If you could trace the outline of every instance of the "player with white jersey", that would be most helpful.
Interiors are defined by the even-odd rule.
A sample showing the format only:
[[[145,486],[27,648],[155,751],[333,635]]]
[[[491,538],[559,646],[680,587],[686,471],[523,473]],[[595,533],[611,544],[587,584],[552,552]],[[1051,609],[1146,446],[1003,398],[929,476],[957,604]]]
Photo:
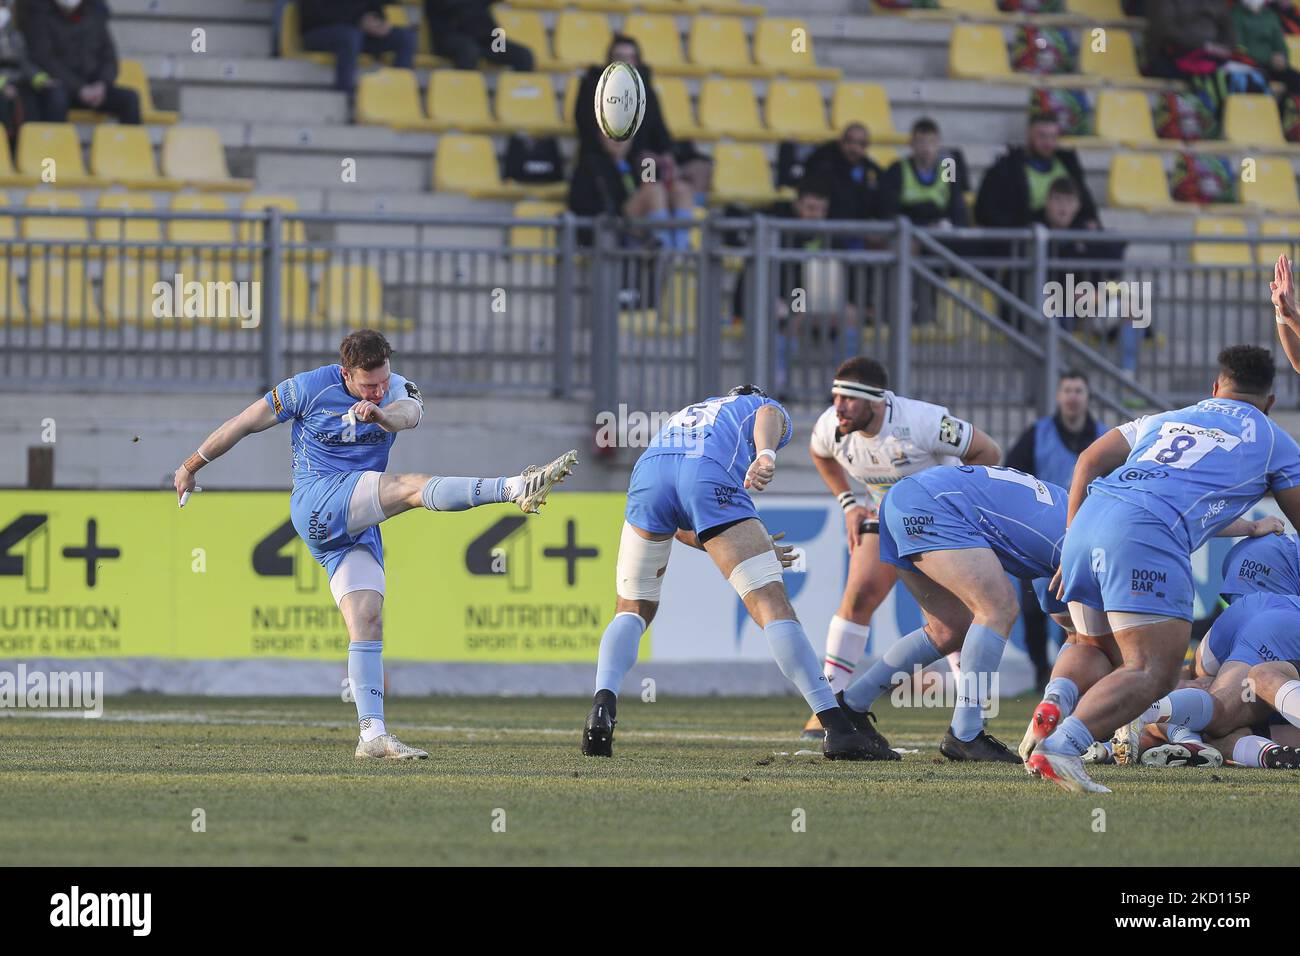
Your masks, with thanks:
[[[888,389],[888,373],[878,361],[860,356],[845,361],[836,371],[831,391],[833,404],[819,417],[811,436],[810,451],[814,465],[843,508],[850,556],[848,576],[841,602],[828,628],[823,670],[833,689],[841,692],[851,681],[868,642],[870,619],[898,580],[893,566],[880,560],[879,512],[887,491],[902,478],[940,465],[997,465],[1001,454],[999,447],[985,432],[950,414],[945,407],[896,395]],[[861,502],[851,489],[850,479],[864,488],[866,500]],[[804,728],[805,735],[821,733],[814,716]],[[894,759],[898,755],[886,745],[881,751]],[[894,669],[882,660],[876,666]]]
[[[1026,766],[1075,792],[1106,792],[1086,775],[1081,757],[1107,729],[1133,724],[1151,702],[1175,689],[1190,636],[1194,597],[1190,555],[1210,537],[1223,532],[1268,492],[1294,527],[1300,519],[1300,450],[1293,439],[1266,416],[1275,401],[1273,356],[1257,346],[1237,345],[1222,350],[1211,397],[1188,407],[1138,419],[1107,433],[1084,452],[1077,465],[1070,494],[1070,520],[1057,577],[1077,630],[1084,635],[1112,632],[1119,654],[1119,666],[1083,692],[1071,714],[1035,749]]]
[[[774,659],[820,719],[824,730],[822,753],[829,759],[869,759],[869,744],[843,713],[790,603],[781,575],[790,550],[779,551],[761,521],[749,492],[764,490],[775,476],[777,452],[791,440],[793,429],[788,412],[756,386],[747,384],[674,413],[638,459],[631,476],[617,561],[616,612],[601,638],[593,702],[582,735],[582,753],[610,758],[620,685],[636,659],[641,638],[657,611],[663,580],[674,539],[707,552],[767,638]]]
[[[428,753],[404,744],[385,729],[382,618],[385,580],[379,523],[419,506],[435,512],[461,511],[485,504],[514,503],[525,513],[536,513],[555,483],[563,480],[577,460],[572,450],[544,467],[530,466],[514,477],[480,478],[384,473],[397,432],[418,426],[425,408],[418,386],[390,370],[391,345],[376,330],[358,330],[345,337],[340,346],[340,361],[286,379],[238,415],[219,426],[175,472],[174,483],[182,508],[196,487],[196,473],[250,435],[290,420],[293,479],[290,512],[293,525],[315,559],[328,571],[331,590],[349,633],[348,674],[361,728],[354,756],[397,759],[426,758]]]

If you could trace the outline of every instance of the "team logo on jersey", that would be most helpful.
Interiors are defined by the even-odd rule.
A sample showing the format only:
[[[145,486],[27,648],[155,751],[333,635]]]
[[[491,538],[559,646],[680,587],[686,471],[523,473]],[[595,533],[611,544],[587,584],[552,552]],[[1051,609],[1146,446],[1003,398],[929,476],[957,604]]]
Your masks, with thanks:
[[[419,389],[414,383],[407,381],[405,386],[407,397],[417,402],[423,408],[423,400]]]
[[[1121,482],[1137,482],[1154,479],[1162,479],[1168,477],[1168,472],[1162,469],[1147,470],[1134,468],[1129,468],[1121,472],[1118,477]]]
[[[1223,511],[1227,504],[1226,499],[1221,499],[1210,504],[1207,508],[1206,514],[1201,518],[1201,526],[1204,528],[1210,521],[1218,516]]]
[[[964,431],[964,423],[945,414],[941,420],[939,431],[939,441],[955,448],[961,448]]]

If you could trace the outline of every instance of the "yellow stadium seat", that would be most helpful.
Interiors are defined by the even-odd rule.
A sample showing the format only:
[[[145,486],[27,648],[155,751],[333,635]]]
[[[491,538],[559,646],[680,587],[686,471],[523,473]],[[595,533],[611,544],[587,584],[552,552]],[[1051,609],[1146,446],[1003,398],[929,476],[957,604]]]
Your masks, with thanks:
[[[308,249],[305,224],[302,220],[282,221],[280,242],[300,247],[295,249],[284,249],[284,255],[291,258],[308,258],[321,261],[328,255],[324,249]],[[299,205],[292,196],[262,194],[248,196],[241,205],[241,210],[245,212],[260,211],[275,207],[285,213],[299,212]],[[240,243],[261,244],[263,233],[262,222],[240,222],[238,233]]]
[[[427,109],[434,127],[441,130],[453,129],[468,132],[500,132],[502,127],[492,118],[489,109],[487,89],[483,74],[477,71],[437,70],[430,73],[427,95]]]
[[[231,247],[236,239],[233,221],[214,219],[173,219],[168,222],[168,241],[177,244],[221,244]],[[169,208],[174,212],[188,211],[209,213],[228,212],[227,204],[221,197],[205,194],[184,194],[173,197]],[[220,250],[186,251],[182,254],[189,257],[196,255],[225,257],[231,254],[230,248]]]
[[[430,130],[436,128],[435,124],[424,116],[420,107],[420,94],[415,73],[411,69],[382,67],[361,76],[357,87],[356,118],[358,123],[364,125],[385,125],[397,130]]]
[[[8,258],[0,258],[0,326],[7,324],[21,325],[27,323],[27,312],[19,284],[17,270],[10,270]]]
[[[1300,197],[1297,193],[1296,175],[1289,160],[1275,157],[1252,157],[1255,162],[1253,182],[1243,177],[1241,183],[1241,201],[1258,207],[1269,212],[1300,213]],[[1292,222],[1292,229],[1300,228],[1300,223]]]
[[[556,229],[552,227],[532,225],[520,225],[509,228],[509,247],[527,249],[552,248],[556,245]],[[562,203],[527,200],[515,204],[512,215],[517,219],[542,219],[558,217],[565,212],[566,206]]]
[[[852,122],[861,122],[867,127],[872,143],[899,144],[907,142],[909,138],[907,134],[895,130],[890,103],[885,89],[882,84],[857,82],[841,82],[836,87],[832,96],[831,125],[838,135]]]
[[[1169,86],[1172,81],[1143,77],[1139,70],[1131,35],[1125,29],[1109,29],[1105,31],[1105,51],[1095,51],[1086,33],[1080,45],[1078,72],[1086,76],[1101,78],[1115,85],[1161,89]]]
[[[139,94],[142,123],[149,125],[170,125],[177,122],[179,114],[175,111],[157,109],[154,102],[149,81],[143,66],[138,60],[124,59],[119,61],[117,84],[134,90]]]
[[[689,92],[684,80],[679,77],[662,77],[656,75],[652,82],[657,95],[666,124],[673,136],[678,139],[689,139],[712,140],[718,137],[719,133],[696,122]]]
[[[81,149],[75,126],[70,123],[28,122],[19,127],[18,152],[18,165],[21,172],[62,188],[95,185],[100,185],[87,172],[83,163]],[[48,167],[50,175],[43,175]]]
[[[1192,244],[1190,252],[1191,261],[1196,264],[1207,265],[1252,265],[1251,247],[1246,244],[1196,242]],[[1238,218],[1198,216],[1194,224],[1194,235],[1199,236],[1247,236],[1247,231],[1244,221]]]
[[[1180,207],[1170,196],[1168,181],[1160,156],[1153,154],[1117,153],[1111,157],[1108,188],[1108,204],[1120,208],[1135,208],[1150,211],[1173,211]]]
[[[694,18],[688,37],[688,54],[691,62],[727,76],[754,77],[770,77],[775,72],[769,68],[755,65],[750,55],[748,42],[742,22],[739,18],[701,15]]]
[[[707,66],[688,63],[684,57],[680,32],[673,16],[636,13],[629,16],[624,23],[621,32],[634,38],[640,45],[645,62],[653,64],[655,74],[680,75],[705,75],[709,71]]]
[[[153,288],[155,282],[169,280],[170,276],[164,279],[153,263],[135,256],[122,257],[108,256],[104,264],[102,278],[102,294],[104,314],[108,325],[115,326],[124,321],[137,324],[152,324],[155,320],[153,306],[155,299]]]
[[[91,154],[91,168],[95,176],[102,180],[131,188],[170,191],[180,189],[183,184],[178,180],[159,175],[149,134],[143,126],[129,126],[118,124],[105,124],[96,127],[92,135]]]
[[[1226,99],[1223,115],[1223,138],[1229,142],[1245,146],[1279,148],[1289,146],[1283,136],[1276,102],[1270,94],[1231,94]]]
[[[334,328],[363,326],[377,329],[411,327],[412,323],[396,319],[383,312],[383,281],[375,266],[359,264],[332,264],[326,268],[321,280],[319,291],[321,301],[318,310],[319,319],[328,327]]]
[[[497,24],[511,42],[517,42],[529,48],[534,57],[534,68],[538,73],[563,72],[573,65],[552,56],[549,38],[540,15],[535,11],[497,6],[492,12]]]
[[[1296,246],[1300,236],[1300,223],[1293,219],[1265,219],[1260,222],[1259,231],[1260,236],[1277,237],[1285,238],[1284,242],[1261,243],[1256,249],[1257,264],[1272,266],[1280,255],[1286,254],[1294,260],[1296,256]]]
[[[490,140],[487,136],[448,134],[439,138],[433,162],[434,191],[462,193],[478,198],[523,199],[528,192],[520,187],[505,185],[500,178],[498,160]]]
[[[1066,8],[1069,13],[1075,14],[1094,22],[1115,21],[1122,21],[1126,19],[1126,15],[1123,11],[1120,0],[1067,0]]]
[[[282,263],[280,274],[280,318],[292,325],[299,326],[310,325],[316,316],[311,307],[311,282],[307,264],[300,262]],[[262,266],[260,262],[255,262],[251,273],[253,282],[264,283]]]
[[[498,75],[495,100],[497,121],[506,129],[522,131],[534,135],[563,135],[573,132],[572,127],[561,122],[557,109],[554,90],[549,75],[538,73],[504,72]]]
[[[774,137],[762,127],[752,84],[748,80],[738,79],[708,78],[700,86],[699,107],[700,124],[724,136],[745,139],[766,140]]]
[[[556,20],[553,40],[556,59],[578,65],[603,64],[613,34],[605,16],[601,13],[567,10],[560,13]]]
[[[286,58],[303,59],[325,65],[333,65],[334,58],[332,54],[304,50],[301,43],[301,23],[297,2],[289,2],[281,11],[279,30],[279,40],[282,56]]]
[[[754,59],[756,63],[786,76],[810,79],[838,79],[841,71],[836,68],[818,66],[815,58],[811,33],[806,22],[799,19],[764,17],[758,21],[754,36]]]
[[[0,186],[24,186],[33,185],[39,182],[39,177],[36,175],[17,172],[14,166],[7,136],[0,136]]]
[[[772,184],[772,170],[762,147],[755,144],[733,143],[718,144],[714,154],[714,190],[710,200],[715,203],[735,202],[756,204],[769,203],[779,197]]]
[[[782,138],[809,141],[822,141],[835,135],[827,123],[825,107],[819,88],[814,82],[789,80],[769,84],[765,106],[766,124],[771,131]]]
[[[28,308],[33,322],[61,322],[74,326],[99,324],[100,316],[82,257],[34,256],[29,263],[27,276]]]
[[[161,221],[156,218],[140,218],[122,219],[107,217],[94,220],[94,234],[96,240],[110,242],[122,241],[133,243],[158,243],[162,241]],[[153,212],[155,208],[152,198],[145,193],[124,192],[101,192],[96,204],[97,208],[103,210],[119,210],[130,213],[140,213]],[[105,250],[108,256],[116,255],[116,250]],[[139,250],[133,250],[131,254],[138,254]]]
[[[84,243],[89,240],[89,229],[86,219],[71,217],[50,218],[37,216],[22,217],[22,234],[24,239],[35,240],[47,240],[74,243]],[[82,209],[81,197],[77,193],[57,191],[38,191],[28,194],[23,205],[31,209],[47,209],[53,211]],[[80,255],[84,247],[72,247],[51,246],[51,253]],[[39,249],[33,249],[31,255],[36,256],[44,253]]]
[[[1010,68],[1005,41],[1001,30],[998,26],[968,24],[962,23],[953,28],[949,50],[949,74],[954,78],[994,80],[1001,82],[1027,82],[1026,75],[1014,73]]]
[[[165,132],[162,150],[162,171],[164,176],[184,181],[188,185],[199,189],[215,191],[248,192],[253,188],[253,180],[232,178],[227,167],[224,147],[216,129],[209,127],[175,126]]]
[[[1300,34],[1286,34],[1285,39],[1287,47],[1288,57],[1288,62],[1294,69],[1300,62]]]
[[[1161,146],[1156,135],[1146,94],[1140,91],[1128,90],[1103,89],[1097,95],[1094,117],[1095,135],[1103,139],[1112,140],[1128,147]]]

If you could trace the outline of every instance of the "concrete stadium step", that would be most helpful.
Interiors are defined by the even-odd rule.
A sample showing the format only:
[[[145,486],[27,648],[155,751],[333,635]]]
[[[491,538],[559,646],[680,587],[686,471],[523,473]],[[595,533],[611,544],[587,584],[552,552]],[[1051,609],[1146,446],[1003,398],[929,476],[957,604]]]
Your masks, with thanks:
[[[254,175],[261,190],[270,190],[297,185],[342,186],[341,173],[344,156],[321,153],[286,152],[264,148],[253,155]],[[415,192],[431,187],[431,157],[415,158],[375,155],[358,159],[356,165],[356,182],[347,184],[346,188],[360,192],[392,190]]]
[[[148,76],[156,83],[212,83],[222,85],[286,86],[327,90],[332,88],[333,68],[305,60],[270,58],[263,50],[252,56],[149,54],[134,57],[142,63]]]
[[[274,7],[272,0],[242,0],[230,3],[214,3],[209,0],[113,0],[112,7],[113,22],[115,27],[119,22],[140,19],[151,21],[178,19],[205,24],[211,21],[252,23],[270,25]]]
[[[229,21],[195,20],[171,21],[154,18],[142,19],[120,19],[115,16],[112,21],[112,33],[121,55],[134,56],[141,54],[168,54],[179,58],[205,56],[223,56],[242,57],[269,56],[271,52],[271,32],[269,15],[263,24]],[[205,30],[205,53],[192,52],[194,40],[192,32],[198,26]]]
[[[315,125],[333,124],[347,126],[347,107],[345,93],[328,90],[298,90],[264,89],[255,92],[235,86],[184,85],[180,93],[180,110],[187,123],[209,123],[213,121],[238,119],[248,123],[283,123],[288,119],[309,117]]]

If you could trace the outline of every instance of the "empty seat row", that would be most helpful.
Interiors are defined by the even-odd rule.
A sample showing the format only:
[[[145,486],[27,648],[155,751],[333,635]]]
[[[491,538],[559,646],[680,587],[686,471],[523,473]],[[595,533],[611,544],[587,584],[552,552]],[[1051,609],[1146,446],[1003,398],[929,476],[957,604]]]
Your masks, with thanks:
[[[1296,220],[1280,219],[1264,219],[1259,222],[1258,235],[1272,241],[1261,242],[1253,248],[1248,243],[1200,242],[1194,243],[1190,250],[1191,261],[1196,264],[1213,265],[1272,266],[1283,253],[1294,257],[1298,234]],[[1246,222],[1238,218],[1210,216],[1199,216],[1194,225],[1194,234],[1199,237],[1245,237],[1250,235]]]
[[[1171,197],[1169,182],[1161,156],[1153,153],[1132,153],[1120,152],[1112,156],[1109,172],[1108,204],[1118,208],[1132,208],[1150,212],[1197,211],[1196,204],[1178,202]],[[1289,160],[1282,158],[1254,157],[1253,176],[1240,178],[1240,202],[1269,212],[1300,213],[1300,198],[1297,194],[1296,176]]]
[[[176,126],[166,130],[161,149],[161,174],[147,128],[108,123],[96,127],[92,135],[89,171],[84,163],[77,127],[71,123],[28,122],[19,128],[16,169],[6,139],[0,136],[0,186],[48,184],[63,187],[119,185],[149,190],[173,190],[189,187],[207,190],[245,192],[251,190],[253,181],[231,177],[218,131],[210,127]]]
[[[1080,45],[1078,74],[1046,76],[1042,74],[1012,71],[1002,27],[994,25],[960,24],[953,28],[949,49],[949,74],[954,78],[1041,85],[1078,86],[1105,83],[1110,85],[1149,88],[1163,88],[1175,85],[1172,81],[1145,77],[1139,71],[1132,37],[1125,29],[1106,30],[1106,42],[1100,51],[1089,41]]]
[[[1223,141],[1194,143],[1197,149],[1233,150],[1243,147],[1288,151],[1300,149],[1300,145],[1289,143],[1284,136],[1276,101],[1268,94],[1229,94],[1225,99],[1222,116]],[[1171,140],[1157,138],[1147,97],[1140,91],[1104,90],[1098,94],[1094,116],[1094,126],[1097,136],[1133,148],[1169,149]]]

